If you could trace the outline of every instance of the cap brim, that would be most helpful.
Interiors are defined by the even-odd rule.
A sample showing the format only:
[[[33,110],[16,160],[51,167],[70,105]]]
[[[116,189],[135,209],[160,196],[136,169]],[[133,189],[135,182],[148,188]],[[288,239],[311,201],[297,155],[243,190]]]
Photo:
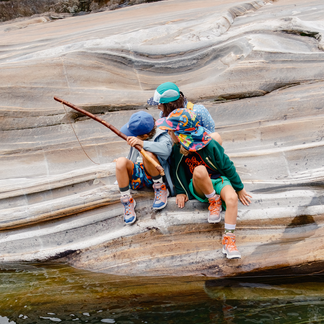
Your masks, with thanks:
[[[121,132],[127,136],[135,136],[136,138],[136,135],[132,134],[129,130],[127,126],[128,126],[128,123],[125,124],[125,126],[124,124],[120,130],[120,132]]]
[[[159,102],[153,100],[155,99],[152,97],[147,100],[147,104],[154,106],[160,105],[159,104]]]

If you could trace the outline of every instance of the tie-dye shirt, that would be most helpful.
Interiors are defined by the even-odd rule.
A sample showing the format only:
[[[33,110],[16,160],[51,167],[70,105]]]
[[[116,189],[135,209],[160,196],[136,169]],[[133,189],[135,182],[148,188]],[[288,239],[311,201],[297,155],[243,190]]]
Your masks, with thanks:
[[[208,110],[202,105],[194,104],[196,105],[194,105],[186,100],[185,103],[186,109],[192,110],[196,115],[199,121],[199,124],[203,127],[204,127],[208,134],[215,132],[215,123],[210,114]],[[160,118],[162,118],[162,110],[160,113]]]

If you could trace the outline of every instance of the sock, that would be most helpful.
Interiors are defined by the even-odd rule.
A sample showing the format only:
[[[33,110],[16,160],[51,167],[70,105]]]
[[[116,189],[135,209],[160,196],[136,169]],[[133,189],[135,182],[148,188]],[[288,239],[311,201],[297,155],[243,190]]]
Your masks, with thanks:
[[[131,196],[129,186],[121,188],[119,188],[121,195],[122,196]]]
[[[225,223],[225,234],[230,233],[234,233],[236,225],[235,223],[234,225]]]
[[[213,192],[209,194],[205,194],[206,198],[210,199],[211,198],[216,195],[216,194],[214,189]]]
[[[154,183],[163,183],[163,179],[161,175],[157,175],[159,176],[152,176],[152,179]]]

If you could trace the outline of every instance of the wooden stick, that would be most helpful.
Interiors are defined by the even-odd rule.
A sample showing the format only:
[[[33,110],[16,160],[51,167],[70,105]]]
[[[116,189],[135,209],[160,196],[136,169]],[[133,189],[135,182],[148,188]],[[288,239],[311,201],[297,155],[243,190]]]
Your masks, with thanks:
[[[88,112],[64,100],[54,96],[54,100],[58,101],[75,110],[93,119],[102,124],[111,130],[116,134],[123,139],[127,141],[127,137],[124,133],[120,132],[117,128],[107,122]],[[143,157],[153,164],[162,176],[165,175],[164,170],[161,165],[149,156],[146,152],[140,145],[136,144],[134,147],[141,153]]]

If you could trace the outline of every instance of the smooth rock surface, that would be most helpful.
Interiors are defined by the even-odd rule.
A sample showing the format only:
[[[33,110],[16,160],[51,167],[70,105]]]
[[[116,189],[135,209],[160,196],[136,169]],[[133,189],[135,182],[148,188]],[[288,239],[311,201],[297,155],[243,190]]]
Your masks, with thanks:
[[[323,236],[324,196],[324,63],[323,41],[324,25],[324,4],[320,1],[256,1],[243,3],[234,0],[226,1],[171,0],[51,22],[32,22],[21,30],[16,22],[0,26],[0,78],[0,125],[1,129],[0,162],[0,262],[58,260],[88,270],[127,275],[188,275],[225,276],[277,269],[287,272],[311,273],[322,266],[324,243]],[[157,213],[151,210],[153,196],[151,191],[136,191],[138,221],[132,226],[123,226],[122,209],[115,180],[114,158],[127,155],[128,145],[103,126],[55,102],[53,96],[58,96],[88,110],[120,128],[136,109],[146,109],[157,118],[158,110],[146,106],[145,102],[152,95],[156,86],[165,81],[175,81],[189,99],[204,104],[209,110],[224,141],[223,147],[234,162],[247,190],[253,194],[253,202],[249,207],[239,206],[237,242],[243,256],[241,260],[226,261],[219,247],[224,224],[213,225],[207,224],[207,205],[191,200],[183,211],[177,208],[174,198],[170,198],[167,208]],[[72,125],[82,146],[76,140]]]

